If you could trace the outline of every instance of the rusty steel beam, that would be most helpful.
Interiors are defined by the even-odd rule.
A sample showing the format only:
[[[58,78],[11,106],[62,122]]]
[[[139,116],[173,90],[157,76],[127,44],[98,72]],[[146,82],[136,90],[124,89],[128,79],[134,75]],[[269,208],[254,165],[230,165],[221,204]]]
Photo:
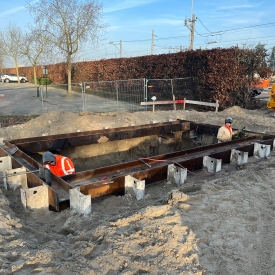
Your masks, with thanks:
[[[202,169],[203,165],[203,157],[208,156],[221,159],[223,163],[230,163],[230,155],[232,149],[248,152],[249,156],[253,155],[255,142],[271,145],[272,149],[275,136],[269,135],[255,135],[243,139],[235,140],[225,143],[221,143],[205,146],[195,148],[147,158],[82,172],[60,178],[52,174],[52,185],[49,189],[49,208],[59,211],[69,206],[69,189],[78,187],[83,194],[90,194],[93,199],[102,197],[113,194],[124,192],[125,175],[131,175],[140,180],[146,180],[146,184],[163,180],[167,178],[167,167],[170,163],[187,168],[189,172]],[[6,155],[8,151],[13,149],[15,145],[19,148],[12,156],[13,167],[19,167],[24,166],[31,171],[37,170],[41,165],[34,160],[24,152],[24,150],[34,152],[60,148],[60,143],[64,148],[64,141],[69,146],[77,146],[93,142],[97,143],[97,139],[104,135],[108,135],[109,140],[119,140],[155,134],[159,135],[166,135],[178,131],[186,131],[190,129],[195,130],[197,133],[216,134],[219,126],[203,124],[198,124],[181,120],[177,120],[179,121],[166,123],[145,125],[136,127],[126,127],[79,133],[15,140],[10,142],[4,141],[6,148],[5,152],[0,151],[0,155]],[[45,183],[35,173],[30,175],[28,184],[31,188]]]
[[[203,156],[209,156],[215,158],[222,159],[222,163],[230,163],[230,157],[232,149],[248,152],[249,156],[252,156],[254,151],[254,143],[259,142],[263,144],[267,144],[273,146],[274,136],[270,140],[260,141],[258,135],[225,143],[220,143],[191,149],[168,154],[155,156],[150,158],[120,164],[77,173],[74,175],[70,175],[63,178],[73,188],[78,186],[83,194],[90,194],[92,198],[96,198],[121,192],[124,190],[124,179],[126,175],[131,175],[140,180],[146,180],[146,184],[163,180],[167,178],[167,166],[172,163],[182,166],[188,169],[188,171],[194,171],[202,169],[203,165]]]
[[[64,134],[30,138],[22,139],[11,140],[10,143],[14,144],[22,150],[26,152],[32,152],[32,153],[45,151],[49,150],[60,149],[79,146],[99,143],[101,138],[105,136],[108,141],[114,141],[128,139],[153,135],[161,135],[170,134],[179,131],[188,131],[190,128],[190,123],[185,121],[179,121],[154,124],[150,124],[139,126],[134,126],[117,128],[91,131],[78,133]]]

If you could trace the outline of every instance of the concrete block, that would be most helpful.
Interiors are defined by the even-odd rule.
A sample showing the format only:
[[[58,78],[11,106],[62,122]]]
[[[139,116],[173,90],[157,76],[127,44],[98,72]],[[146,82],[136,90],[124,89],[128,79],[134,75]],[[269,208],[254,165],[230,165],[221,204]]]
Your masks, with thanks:
[[[145,192],[145,180],[140,181],[137,179],[129,175],[128,175],[126,176],[125,177],[125,195],[128,194],[133,195],[131,196],[136,197],[137,200],[141,200],[144,196]]]
[[[182,168],[177,166],[173,164],[169,164],[167,170],[167,181],[169,181],[175,184],[180,187],[181,186],[184,184],[187,179],[187,170],[186,168]]]
[[[272,145],[266,145],[258,143],[255,143],[254,146],[254,151],[253,155],[260,158],[265,158],[270,156],[271,146]]]
[[[75,209],[76,210],[78,214],[84,214],[86,215],[91,213],[92,212],[91,199],[91,195],[85,195],[76,189],[71,189],[69,190],[70,200],[70,208],[71,210]]]
[[[239,166],[246,164],[248,161],[248,152],[244,152],[234,149],[232,150],[231,151],[230,161],[231,163],[235,163]]]
[[[21,201],[25,209],[35,209],[48,208],[49,206],[48,191],[48,187],[45,185],[27,189],[20,188],[21,196]]]
[[[21,168],[12,169],[10,170],[6,170],[4,174],[4,186],[6,190],[9,189],[14,189],[14,190],[19,187],[21,187],[24,189],[28,189],[27,180],[26,169],[25,167],[21,167]]]
[[[0,172],[5,172],[3,171],[8,170],[12,169],[12,161],[10,156],[3,156],[5,157],[0,157]]]
[[[221,171],[221,167],[222,161],[221,159],[217,159],[209,157],[210,156],[207,156],[203,157],[203,167],[210,173],[215,173]]]

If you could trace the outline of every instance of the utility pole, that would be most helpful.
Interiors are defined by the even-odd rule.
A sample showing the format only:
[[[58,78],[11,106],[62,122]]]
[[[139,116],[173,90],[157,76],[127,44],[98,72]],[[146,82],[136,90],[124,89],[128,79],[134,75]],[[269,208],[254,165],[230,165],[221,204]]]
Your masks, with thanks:
[[[119,45],[117,44],[115,44],[114,42],[110,42],[107,44],[112,44],[113,45],[119,50],[120,54],[120,58],[122,58],[122,40],[120,40],[119,47],[120,48],[116,47]]]
[[[152,30],[152,36],[151,49],[151,55],[154,55],[154,30]]]
[[[195,26],[195,22],[197,19],[195,15],[196,14],[192,14],[191,19],[185,19],[185,25],[190,31],[190,37],[189,50],[193,50],[194,48],[194,38]]]
[[[193,50],[194,48],[194,38],[195,26],[195,22],[197,19],[195,15],[194,13],[193,15],[193,4],[194,6],[193,0],[192,0],[191,11],[190,19],[185,19],[185,25],[190,31],[190,37],[189,50]]]
[[[122,58],[122,40],[120,40],[120,58]]]

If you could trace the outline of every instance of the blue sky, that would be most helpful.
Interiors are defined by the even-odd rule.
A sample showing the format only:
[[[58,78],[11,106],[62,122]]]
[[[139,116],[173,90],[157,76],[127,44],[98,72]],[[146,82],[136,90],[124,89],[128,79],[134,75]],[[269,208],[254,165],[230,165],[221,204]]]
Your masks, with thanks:
[[[96,60],[104,58],[115,58],[120,56],[120,39],[122,42],[122,57],[149,55],[152,53],[152,31],[154,30],[154,41],[153,54],[159,54],[178,51],[181,48],[188,48],[189,44],[189,36],[190,32],[184,24],[184,20],[190,18],[192,10],[197,17],[195,25],[195,34],[194,49],[209,49],[215,47],[228,47],[237,45],[242,46],[254,47],[260,42],[269,49],[275,46],[275,0],[264,1],[252,0],[175,0],[102,0],[104,16],[103,20],[108,24],[105,35],[96,48],[94,45],[88,45],[80,51],[76,58],[79,60]],[[25,9],[26,0],[14,0],[1,2],[0,23],[2,28],[10,22],[15,23],[23,27],[32,22],[31,18]]]

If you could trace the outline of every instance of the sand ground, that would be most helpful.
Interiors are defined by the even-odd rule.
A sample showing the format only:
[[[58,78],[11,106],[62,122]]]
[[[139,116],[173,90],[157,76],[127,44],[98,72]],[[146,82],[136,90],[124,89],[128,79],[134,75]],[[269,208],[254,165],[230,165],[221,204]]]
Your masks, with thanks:
[[[212,175],[203,171],[193,174],[189,174],[185,186],[180,190],[175,186],[166,181],[153,184],[146,189],[146,194],[143,200],[137,201],[130,196],[112,196],[92,203],[92,215],[82,216],[68,209],[58,213],[43,210],[25,211],[21,203],[19,190],[4,190],[2,182],[0,182],[0,274],[86,274],[126,275],[143,274],[177,274],[244,275],[275,274],[275,224],[274,219],[275,199],[275,154],[274,152],[266,159],[249,158],[249,163],[241,170],[232,165],[223,165],[222,172]],[[233,127],[239,129],[246,127],[247,130],[275,134],[275,119],[267,109],[249,111],[235,106],[217,114],[213,112],[179,111],[129,113],[113,114],[95,114],[83,115],[67,112],[57,112],[45,114],[19,125],[0,128],[0,138],[11,139],[47,135],[125,126],[146,124],[152,121],[163,122],[172,119],[184,119],[207,124],[222,125],[225,117],[230,116],[234,119]],[[182,197],[178,199],[171,199],[172,192],[181,192]]]

